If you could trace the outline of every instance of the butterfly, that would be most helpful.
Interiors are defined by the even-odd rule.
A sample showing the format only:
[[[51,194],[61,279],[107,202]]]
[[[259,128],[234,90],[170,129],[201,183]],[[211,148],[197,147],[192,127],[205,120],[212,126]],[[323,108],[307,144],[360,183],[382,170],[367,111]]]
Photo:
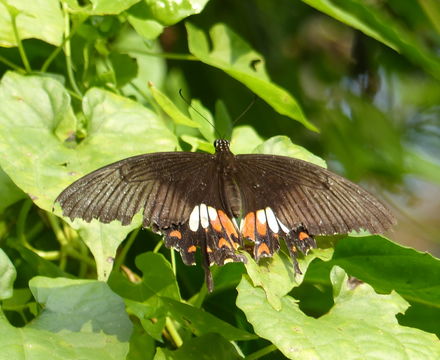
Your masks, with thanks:
[[[213,284],[210,268],[212,264],[223,265],[229,262],[245,262],[246,258],[236,251],[247,243],[252,245],[254,260],[269,257],[279,250],[281,238],[285,243],[293,260],[295,271],[301,273],[297,260],[298,252],[307,253],[309,249],[317,247],[313,236],[341,234],[364,229],[372,233],[383,233],[395,223],[395,219],[387,207],[364,189],[344,178],[312,163],[289,157],[273,155],[253,154],[233,155],[228,140],[215,140],[215,154],[182,152],[165,152],[151,153],[127,158],[98,169],[79,179],[65,189],[56,199],[61,206],[63,214],[71,219],[80,218],[88,222],[95,218],[105,224],[117,219],[124,225],[129,224],[136,213],[143,211],[143,225],[163,234],[165,246],[178,250],[185,264],[194,265],[197,248],[201,249],[202,264],[208,289],[212,292]]]

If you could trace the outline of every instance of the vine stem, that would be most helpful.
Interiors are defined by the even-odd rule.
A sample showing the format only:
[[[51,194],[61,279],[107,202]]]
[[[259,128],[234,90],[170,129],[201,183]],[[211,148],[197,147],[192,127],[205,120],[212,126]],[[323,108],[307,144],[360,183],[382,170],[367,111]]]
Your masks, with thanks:
[[[8,8],[9,13],[11,17],[11,23],[19,52],[24,66],[27,73],[31,73],[32,71],[31,67],[21,40],[17,26],[16,20],[18,13],[17,14],[15,10],[10,10],[12,9]]]
[[[114,263],[114,269],[119,269],[122,264],[124,263],[125,258],[127,254],[138,234],[140,229],[140,227],[139,227],[132,232],[127,240],[126,244],[125,244],[120,253],[116,259]]]
[[[17,233],[20,243],[25,247],[29,249],[34,252],[41,257],[47,260],[54,260],[59,259],[60,253],[59,251],[43,251],[36,249],[30,244],[28,242],[25,233],[25,227],[28,214],[33,204],[33,202],[29,199],[27,199],[20,210],[17,221]]]
[[[278,349],[277,348],[275,345],[271,344],[245,357],[245,360],[255,360],[260,358],[265,355],[274,351]]]
[[[73,89],[78,95],[82,97],[82,94],[76,82],[73,71],[73,65],[71,59],[70,26],[70,17],[67,9],[67,5],[63,0],[62,7],[64,16],[65,26],[65,36],[66,40],[64,46],[64,50],[66,58],[66,68],[69,81]]]
[[[183,343],[183,342],[177,330],[174,325],[173,321],[168,317],[166,317],[166,320],[165,325],[169,334],[173,340],[173,341],[177,348],[181,347]]]

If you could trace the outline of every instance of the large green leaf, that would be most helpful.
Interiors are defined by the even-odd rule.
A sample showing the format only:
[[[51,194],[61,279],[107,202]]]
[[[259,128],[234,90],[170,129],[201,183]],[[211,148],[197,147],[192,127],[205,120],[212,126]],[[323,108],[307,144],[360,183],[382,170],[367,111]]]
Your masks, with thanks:
[[[342,22],[357,29],[397,51],[405,56],[410,60],[423,68],[438,79],[440,79],[440,58],[430,51],[408,31],[404,29],[393,19],[364,1],[360,0],[302,0],[306,3]]]
[[[132,326],[124,309],[124,302],[110,290],[106,284],[98,281],[74,280],[61,278],[53,279],[38,277],[31,280],[30,287],[37,301],[44,305],[44,310],[32,323],[22,328],[16,328],[10,325],[0,312],[0,344],[2,357],[6,359],[28,360],[53,359],[57,360],[84,359],[120,360],[124,359],[128,351],[128,340],[130,336]]]
[[[294,270],[291,258],[282,252],[276,254],[271,258],[261,259],[258,265],[247,253],[247,260],[246,268],[249,276],[254,286],[258,286],[264,289],[268,302],[277,310],[281,310],[281,298],[290,292],[294,286],[301,284],[308,266],[316,257],[325,260],[330,260],[332,253],[332,249],[315,249],[314,251],[303,258],[298,259],[299,266],[303,274],[296,274]]]
[[[310,162],[325,168],[327,167],[326,162],[303,147],[292,143],[292,141],[286,136],[276,136],[269,139],[255,148],[253,152],[263,154],[271,154],[291,157]]]
[[[200,359],[231,360],[238,359],[242,359],[233,345],[222,336],[218,334],[206,334],[185,342],[178,350],[172,351],[167,349],[157,348],[157,351],[154,360],[177,360]]]
[[[59,193],[76,179],[102,166],[129,156],[160,150],[173,150],[177,145],[177,139],[154,113],[141,105],[128,99],[96,88],[88,91],[83,100],[83,111],[87,121],[87,137],[74,149],[62,142],[76,131],[76,120],[70,105],[70,97],[64,87],[57,80],[36,76],[21,76],[14,73],[7,73],[2,80],[0,88],[0,105],[2,109],[0,116],[0,166],[24,192],[28,193],[38,206],[48,211],[52,209],[54,200]],[[116,221],[106,225],[93,220],[89,225],[81,220],[75,220],[71,225],[80,231],[84,240],[90,248],[97,262],[99,279],[106,279],[110,272],[117,247],[130,230],[140,225],[141,219],[138,215],[130,226],[123,227]],[[58,205],[55,210],[60,214]]]
[[[63,16],[58,2],[50,0],[4,0],[0,2],[0,46],[9,47],[16,46],[17,42],[14,33],[11,20],[11,15],[16,13],[16,21],[19,39],[36,38],[57,46],[61,44],[63,36],[64,24]]]
[[[80,6],[79,3],[84,3],[76,0],[65,0],[66,4],[68,4],[68,8],[71,12],[75,14],[90,15],[102,15],[119,14],[133,5],[137,3],[142,0],[90,0],[86,6]]]
[[[13,284],[15,280],[17,274],[15,268],[8,257],[1,248],[0,251],[0,300],[8,299],[12,296],[13,292]]]
[[[349,280],[342,269],[336,267],[332,270],[331,277],[334,290],[334,298],[335,304],[329,312],[317,319],[305,315],[300,309],[294,298],[285,295],[281,300],[281,310],[277,311],[268,302],[263,290],[252,286],[250,281],[244,277],[238,288],[237,306],[242,309],[258,335],[269,340],[289,359],[313,359],[317,358],[340,359],[342,354],[345,359],[383,359],[398,358],[421,359],[437,359],[440,355],[440,343],[434,335],[415,329],[399,325],[395,315],[405,311],[409,305],[395,292],[388,295],[377,295],[369,285]]]
[[[208,0],[185,0],[177,2],[170,0],[157,1],[155,0],[146,0],[141,1],[130,9],[128,19],[131,24],[140,35],[147,39],[155,39],[161,34],[165,26],[172,25],[187,17],[201,12],[204,8]]]
[[[266,72],[264,64],[264,58],[250,47],[245,41],[223,24],[217,24],[210,31],[210,36],[212,43],[212,49],[210,48],[208,40],[204,32],[188,22],[186,26],[188,34],[188,44],[190,52],[201,61],[211,66],[221,69],[232,77],[241,82],[263,99],[279,113],[290,117],[298,121],[311,130],[317,131],[316,127],[306,119],[300,106],[296,100],[285,90],[271,82],[269,77]]]
[[[7,174],[0,168],[0,214],[10,205],[25,197],[26,196],[11,180]]]

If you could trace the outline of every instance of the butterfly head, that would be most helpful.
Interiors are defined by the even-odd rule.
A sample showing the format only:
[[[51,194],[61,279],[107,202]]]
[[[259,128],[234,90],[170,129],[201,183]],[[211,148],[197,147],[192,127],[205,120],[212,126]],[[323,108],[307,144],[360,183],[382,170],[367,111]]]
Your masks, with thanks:
[[[214,146],[217,153],[222,152],[230,152],[230,144],[228,140],[222,139],[216,139],[214,142]]]

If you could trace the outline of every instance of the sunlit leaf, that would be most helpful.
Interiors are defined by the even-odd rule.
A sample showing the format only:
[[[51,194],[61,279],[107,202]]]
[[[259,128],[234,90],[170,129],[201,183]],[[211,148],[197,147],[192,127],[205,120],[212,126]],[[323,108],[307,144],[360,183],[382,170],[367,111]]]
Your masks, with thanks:
[[[17,46],[17,42],[12,25],[10,12],[17,13],[16,21],[18,33],[21,40],[25,39],[34,38],[41,40],[56,46],[60,45],[63,37],[64,21],[60,6],[58,2],[49,0],[22,0],[18,1],[10,0],[0,1],[0,46],[8,47]]]
[[[264,58],[250,47],[246,42],[233,32],[224,24],[218,24],[213,27],[210,32],[210,36],[212,43],[211,49],[205,33],[190,23],[186,23],[188,35],[188,45],[191,53],[201,61],[207,64],[222,70],[237,80],[241,82],[263,99],[279,113],[290,117],[298,121],[311,130],[317,131],[316,127],[306,119],[300,106],[296,100],[286,91],[272,82],[266,72],[264,64]]]
[[[43,359],[68,360],[73,359],[124,360],[128,351],[128,342],[131,332],[132,325],[124,309],[124,304],[121,298],[111,292],[107,285],[102,282],[86,280],[74,280],[61,278],[55,279],[38,277],[31,280],[30,286],[36,300],[44,306],[41,314],[30,324],[22,328],[16,328],[10,325],[4,316],[0,313],[0,346],[2,350],[2,356],[6,356],[11,359]],[[26,349],[25,356],[22,349]]]
[[[329,312],[318,319],[306,316],[292,297],[284,296],[281,300],[281,311],[276,311],[267,301],[263,290],[252,286],[248,279],[244,278],[239,286],[237,304],[245,313],[248,320],[253,326],[256,333],[272,342],[288,359],[310,359],[315,358],[340,359],[342,350],[345,359],[391,358],[434,359],[440,356],[440,343],[434,335],[415,329],[399,325],[395,315],[405,311],[409,305],[397,294],[377,295],[369,285],[350,281],[342,269],[335,267],[332,272],[331,277],[334,289],[335,304]]]

